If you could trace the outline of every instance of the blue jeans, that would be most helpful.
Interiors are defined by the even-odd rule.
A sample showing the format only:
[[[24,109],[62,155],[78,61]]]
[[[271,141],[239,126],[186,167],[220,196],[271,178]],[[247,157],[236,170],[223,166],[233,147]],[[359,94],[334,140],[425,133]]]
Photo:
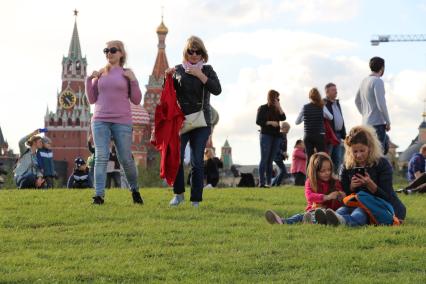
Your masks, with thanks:
[[[94,121],[92,124],[92,129],[95,146],[96,157],[95,158],[95,180],[94,187],[95,185],[96,196],[104,196],[105,194],[106,173],[107,167],[107,163],[109,159],[110,146],[111,136],[114,141],[117,152],[117,157],[124,170],[130,185],[130,190],[133,192],[138,192],[139,190],[137,179],[136,167],[132,157],[131,147],[132,143],[132,125],[98,121]]]
[[[374,125],[373,127],[375,128],[378,138],[381,143],[384,153],[386,152],[387,142],[386,129],[386,125]]]
[[[341,141],[342,137],[341,133],[337,132],[336,134],[335,132],[336,137],[340,142],[339,144],[334,146],[332,145],[329,146],[329,149],[328,149],[333,163],[335,172],[339,172],[338,170],[342,163],[344,150]]]
[[[280,137],[276,137],[271,135],[265,134],[260,134],[260,142],[261,158],[259,166],[259,182],[261,186],[267,184],[267,185],[271,185],[272,173],[272,166],[273,160],[279,150],[280,143],[281,141]],[[266,175],[266,183],[265,182],[265,173]]]
[[[301,223],[303,220],[303,215],[305,214],[296,214],[288,218],[283,218],[282,220],[283,224],[292,224]]]
[[[281,185],[283,179],[288,177],[288,175],[286,167],[282,159],[281,155],[279,155],[279,158],[274,160],[274,161],[280,170],[279,174],[272,180],[272,186],[277,186]]]
[[[203,193],[204,183],[204,153],[207,141],[211,133],[211,127],[207,127],[197,128],[181,135],[181,159],[179,168],[173,187],[174,194],[181,194],[185,192],[184,169],[183,170],[185,147],[189,141],[191,152],[190,160],[191,166],[191,195],[190,200],[194,202],[201,202]]]
[[[351,207],[343,206],[336,210],[336,213],[340,214],[345,220],[346,221],[346,225],[351,226],[362,226],[367,224],[368,222],[368,216],[366,212],[361,208],[357,207]]]

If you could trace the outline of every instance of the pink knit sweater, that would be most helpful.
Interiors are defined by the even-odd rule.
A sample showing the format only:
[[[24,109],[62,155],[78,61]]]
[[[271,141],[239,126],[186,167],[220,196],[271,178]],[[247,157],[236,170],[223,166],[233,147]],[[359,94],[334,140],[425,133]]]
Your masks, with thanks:
[[[124,69],[120,67],[113,67],[108,74],[104,74],[98,79],[86,79],[86,94],[90,104],[95,104],[94,114],[91,121],[100,121],[124,124],[132,124],[132,116],[130,102],[136,105],[141,103],[142,94],[137,81],[130,81],[130,99],[128,89],[129,83],[128,79],[123,75]]]

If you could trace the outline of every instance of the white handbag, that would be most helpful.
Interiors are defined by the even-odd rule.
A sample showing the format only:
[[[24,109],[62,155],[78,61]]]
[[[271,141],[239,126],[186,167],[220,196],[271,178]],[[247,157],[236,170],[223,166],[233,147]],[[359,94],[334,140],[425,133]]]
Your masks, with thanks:
[[[180,134],[183,134],[197,128],[206,127],[207,125],[205,118],[203,109],[204,101],[204,89],[203,87],[202,97],[202,101],[201,110],[197,112],[191,114],[185,115],[185,119],[183,123],[183,125],[180,131]]]

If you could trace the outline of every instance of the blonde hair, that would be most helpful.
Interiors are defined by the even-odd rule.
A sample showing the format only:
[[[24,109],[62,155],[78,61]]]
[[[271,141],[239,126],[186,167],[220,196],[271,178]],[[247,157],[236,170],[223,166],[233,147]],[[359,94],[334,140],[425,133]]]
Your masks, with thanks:
[[[39,136],[33,135],[35,136],[31,136],[26,142],[26,144],[30,147],[31,147],[38,141],[42,139],[40,136]]]
[[[371,126],[356,126],[352,128],[347,136],[344,141],[345,152],[344,157],[344,163],[346,168],[349,169],[355,167],[356,165],[355,159],[351,150],[352,145],[357,144],[361,144],[368,147],[369,151],[367,161],[367,165],[371,166],[378,163],[379,159],[383,156],[383,150],[380,142],[378,139],[376,132]]]
[[[122,41],[116,40],[111,40],[113,41],[109,41],[105,44],[108,46],[109,45],[113,45],[113,46],[118,48],[122,55],[119,62],[119,64],[122,68],[126,63],[127,58],[127,54],[125,50],[124,44]],[[104,69],[106,72],[107,73],[109,72],[111,68],[111,64],[109,63],[108,62]]]
[[[208,156],[214,157],[214,152],[212,148],[206,148],[205,151],[204,156],[204,160],[208,160],[210,157]]]
[[[333,163],[330,157],[327,153],[323,152],[320,152],[313,154],[310,159],[309,162],[307,169],[307,176],[310,182],[310,185],[314,193],[318,191],[318,173],[321,169],[323,164],[327,161],[330,163],[331,168],[331,172],[332,174],[334,170],[333,167]],[[335,190],[334,189],[335,181],[335,177],[331,174],[330,185],[330,192]]]
[[[200,51],[201,51],[201,55],[204,62],[205,63],[209,62],[208,61],[208,53],[203,42],[199,37],[195,36],[190,36],[192,37],[188,38],[183,51],[183,59],[184,61],[188,61],[188,57],[187,50],[190,49],[196,49]]]
[[[322,108],[324,105],[324,103],[321,97],[320,93],[317,88],[312,88],[309,92],[309,98],[313,104],[317,106]]]

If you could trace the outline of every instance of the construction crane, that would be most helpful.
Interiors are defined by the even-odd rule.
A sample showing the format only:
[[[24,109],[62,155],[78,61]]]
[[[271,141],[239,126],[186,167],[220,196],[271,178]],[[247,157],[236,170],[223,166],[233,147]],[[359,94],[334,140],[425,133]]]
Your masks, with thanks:
[[[415,42],[426,41],[426,34],[415,34],[411,35],[374,35],[370,41],[372,46],[377,46],[381,43],[386,42]]]

